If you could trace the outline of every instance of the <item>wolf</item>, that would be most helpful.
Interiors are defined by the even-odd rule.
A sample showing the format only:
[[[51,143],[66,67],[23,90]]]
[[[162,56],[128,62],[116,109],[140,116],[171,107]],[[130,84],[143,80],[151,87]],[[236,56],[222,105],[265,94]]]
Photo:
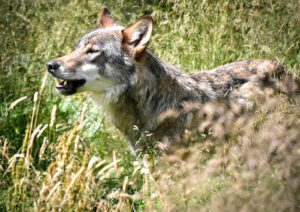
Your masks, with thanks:
[[[153,18],[148,15],[142,17],[135,23],[125,28],[115,23],[107,8],[103,7],[100,12],[96,29],[82,36],[78,41],[75,48],[71,53],[45,63],[49,73],[57,79],[56,90],[63,95],[70,95],[82,92],[88,92],[93,100],[100,105],[106,115],[111,121],[128,139],[133,152],[138,154],[153,140],[164,143],[162,151],[167,150],[168,145],[172,145],[172,140],[165,141],[164,136],[177,133],[181,139],[180,135],[186,127],[187,115],[172,115],[172,121],[162,121],[163,114],[171,110],[180,110],[185,107],[187,102],[193,102],[201,105],[207,102],[218,101],[228,102],[233,101],[241,104],[246,103],[251,93],[249,88],[255,87],[261,90],[266,87],[285,92],[298,89],[296,81],[291,77],[287,77],[287,72],[279,63],[269,60],[263,60],[251,59],[238,61],[218,67],[212,70],[189,73],[182,73],[173,66],[153,56],[147,49],[151,36],[153,27]],[[288,88],[280,85],[285,81]],[[145,139],[150,135],[151,139]]]

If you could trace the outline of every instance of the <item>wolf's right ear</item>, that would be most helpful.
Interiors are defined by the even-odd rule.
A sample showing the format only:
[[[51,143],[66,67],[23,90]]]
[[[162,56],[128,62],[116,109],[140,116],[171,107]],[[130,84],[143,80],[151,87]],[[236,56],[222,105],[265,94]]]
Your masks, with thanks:
[[[102,7],[100,12],[99,15],[97,22],[97,28],[108,27],[114,26],[115,24],[115,23],[110,14],[110,13],[106,7],[104,7],[106,6]]]
[[[133,55],[133,56],[137,56],[145,50],[150,39],[152,31],[153,25],[153,20],[151,16],[147,15],[141,18],[134,24],[130,26],[123,30],[122,29],[123,39],[123,45],[125,45],[125,48],[129,50]]]

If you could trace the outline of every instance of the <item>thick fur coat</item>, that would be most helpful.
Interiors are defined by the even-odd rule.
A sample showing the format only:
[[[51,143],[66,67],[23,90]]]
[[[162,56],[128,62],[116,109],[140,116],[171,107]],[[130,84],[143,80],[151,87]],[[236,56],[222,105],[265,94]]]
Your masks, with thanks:
[[[277,91],[288,93],[298,89],[298,85],[294,78],[287,75],[283,67],[276,62],[268,60],[253,60],[253,59],[238,61],[218,67],[212,70],[186,74],[179,71],[173,66],[151,55],[146,49],[152,33],[153,21],[151,16],[144,16],[134,24],[126,28],[116,25],[106,8],[102,8],[96,29],[80,38],[74,51],[67,55],[48,62],[48,71],[59,80],[56,88],[61,94],[68,95],[84,91],[90,93],[91,97],[101,106],[109,119],[128,139],[135,154],[149,145],[150,140],[159,142],[164,144],[162,149],[166,150],[173,143],[179,143],[186,129],[191,128],[188,124],[188,113],[168,113],[172,111],[181,111],[189,103],[201,104],[212,101],[229,102],[234,102],[245,105],[249,103],[249,98],[252,94],[252,88],[263,90],[267,87]],[[172,139],[165,139],[167,137]]]

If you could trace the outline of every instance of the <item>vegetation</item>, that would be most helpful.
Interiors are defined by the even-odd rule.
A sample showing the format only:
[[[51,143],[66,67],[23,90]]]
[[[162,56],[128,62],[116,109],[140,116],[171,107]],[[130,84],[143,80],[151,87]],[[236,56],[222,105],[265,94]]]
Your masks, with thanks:
[[[266,58],[280,61],[293,74],[300,75],[300,4],[298,0],[221,0],[217,1],[197,0],[184,1],[174,0],[135,0],[129,1],[89,0],[44,0],[8,1],[0,0],[0,36],[0,179],[0,211],[7,211],[73,211],[95,210],[100,211],[158,211],[175,209],[181,211],[298,211],[300,206],[300,131],[300,111],[298,106],[288,102],[284,96],[268,95],[266,104],[261,99],[255,100],[257,104],[249,113],[235,113],[232,109],[214,104],[203,107],[207,114],[215,114],[224,118],[215,120],[214,115],[202,117],[206,126],[199,125],[199,129],[209,127],[209,134],[201,134],[194,138],[197,142],[189,148],[178,151],[173,157],[165,156],[149,174],[150,168],[132,156],[122,135],[109,124],[100,111],[84,94],[64,98],[53,91],[55,81],[46,74],[45,62],[70,52],[79,36],[94,28],[101,6],[106,5],[117,23],[127,26],[143,14],[152,14],[155,22],[153,35],[149,49],[153,54],[171,63],[181,65],[183,71],[207,69],[243,58]]]

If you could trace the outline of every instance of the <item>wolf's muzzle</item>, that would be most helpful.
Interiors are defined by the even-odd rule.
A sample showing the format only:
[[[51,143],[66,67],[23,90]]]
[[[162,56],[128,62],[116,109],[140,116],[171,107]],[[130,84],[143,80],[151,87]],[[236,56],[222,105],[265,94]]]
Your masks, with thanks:
[[[86,80],[82,79],[66,79],[61,73],[60,67],[61,65],[57,62],[54,60],[47,62],[46,65],[49,73],[57,79],[57,83],[55,87],[58,92],[64,95],[70,95],[76,93],[79,87],[83,86],[85,84]]]

